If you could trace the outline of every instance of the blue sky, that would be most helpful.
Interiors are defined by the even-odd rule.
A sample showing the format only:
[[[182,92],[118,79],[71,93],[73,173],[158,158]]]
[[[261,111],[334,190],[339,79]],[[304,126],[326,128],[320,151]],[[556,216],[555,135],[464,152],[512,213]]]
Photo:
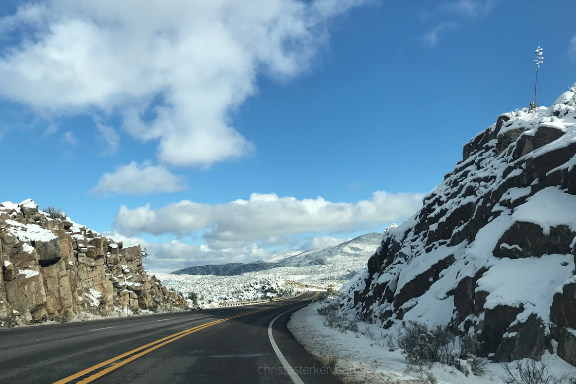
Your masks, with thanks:
[[[149,249],[148,269],[165,272],[191,265],[263,259],[275,253],[328,245],[405,220],[419,208],[422,195],[432,190],[461,158],[463,144],[505,112],[527,106],[533,100],[536,46],[543,46],[545,59],[539,73],[538,104],[547,105],[576,81],[576,4],[572,1],[538,2],[470,0],[436,1],[280,0],[235,2],[231,0],[199,1],[102,1],[86,4],[71,0],[54,0],[37,2],[7,1],[0,4],[0,146],[3,156],[1,201],[19,202],[30,197],[42,207],[50,205],[62,208],[73,220],[126,241],[139,241]]]

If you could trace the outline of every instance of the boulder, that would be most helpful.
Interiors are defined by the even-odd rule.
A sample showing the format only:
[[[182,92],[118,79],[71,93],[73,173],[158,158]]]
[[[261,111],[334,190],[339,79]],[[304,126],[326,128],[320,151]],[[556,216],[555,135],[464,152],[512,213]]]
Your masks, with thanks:
[[[496,306],[485,310],[484,325],[482,330],[481,339],[484,343],[483,348],[485,353],[495,353],[498,349],[503,336],[507,332],[510,325],[523,310],[524,309],[505,305],[498,305]]]
[[[565,134],[563,130],[557,128],[544,126],[539,126],[534,135],[522,134],[519,138],[513,153],[513,158],[516,159],[529,153],[532,151],[552,142],[559,138]]]
[[[455,259],[453,255],[451,255],[433,265],[429,269],[415,277],[401,288],[394,298],[394,306],[397,310],[405,303],[413,298],[419,297],[422,295],[438,280],[440,273],[454,263]]]
[[[503,133],[498,135],[497,151],[497,155],[498,155],[508,148],[511,144],[515,142],[522,133],[527,130],[524,128],[518,128],[516,129],[509,130]]]
[[[35,241],[34,246],[38,255],[38,262],[42,265],[48,265],[59,261],[62,257],[59,238],[56,237],[48,241]]]
[[[576,367],[576,329],[571,329],[560,326],[558,334],[558,348],[557,353],[559,357],[560,357],[570,364]]]
[[[555,293],[552,304],[550,308],[550,319],[555,323],[562,326],[576,329],[576,282],[564,285],[561,293],[559,292]]]
[[[550,227],[550,234],[545,234],[542,228],[537,224],[529,222],[521,222],[519,221],[514,223],[501,237],[493,251],[493,255],[500,258],[506,257],[513,259],[531,257],[540,257],[546,254],[569,254],[571,250],[570,245],[576,235],[568,226],[562,225],[554,227]]]
[[[525,323],[518,323],[509,327],[506,334],[502,339],[494,356],[494,362],[507,362],[527,358],[539,361],[546,350],[548,342],[543,321],[534,314],[531,314]]]

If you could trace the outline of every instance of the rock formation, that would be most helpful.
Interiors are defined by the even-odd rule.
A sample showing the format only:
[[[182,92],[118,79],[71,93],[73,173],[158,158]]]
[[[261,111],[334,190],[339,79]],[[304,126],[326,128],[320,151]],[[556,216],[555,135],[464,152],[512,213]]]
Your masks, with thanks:
[[[141,310],[166,311],[173,307],[187,308],[187,301],[174,292],[168,291],[154,276],[148,277],[142,266],[140,246],[127,247],[73,222],[64,215],[58,214],[52,216],[39,210],[31,199],[18,204],[7,202],[0,204],[0,262],[2,269],[0,276],[0,319],[12,323],[27,324],[53,320],[66,321],[83,312],[108,316],[112,311],[128,307],[133,313]]]
[[[576,366],[576,84],[551,106],[519,110],[499,116],[496,122],[464,146],[462,159],[436,189],[424,198],[422,209],[403,224],[386,232],[380,248],[368,261],[367,269],[356,276],[347,286],[347,292],[341,304],[343,314],[378,323],[391,331],[397,331],[408,321],[424,322],[429,326],[448,325],[457,333],[476,334],[482,343],[482,354],[496,361],[508,361],[527,357],[538,359],[548,350]]]

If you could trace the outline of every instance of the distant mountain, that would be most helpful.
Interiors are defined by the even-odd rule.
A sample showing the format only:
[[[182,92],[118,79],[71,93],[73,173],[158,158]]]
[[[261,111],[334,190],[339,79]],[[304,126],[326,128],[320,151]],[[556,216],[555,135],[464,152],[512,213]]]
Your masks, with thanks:
[[[292,252],[275,256],[267,261],[258,261],[251,263],[232,263],[217,265],[194,266],[173,272],[173,274],[230,276],[240,275],[244,273],[266,271],[283,267],[306,267],[328,265],[349,265],[350,261],[354,260],[363,264],[374,252],[381,242],[383,234],[379,233],[370,233],[332,247],[327,247],[301,252]]]

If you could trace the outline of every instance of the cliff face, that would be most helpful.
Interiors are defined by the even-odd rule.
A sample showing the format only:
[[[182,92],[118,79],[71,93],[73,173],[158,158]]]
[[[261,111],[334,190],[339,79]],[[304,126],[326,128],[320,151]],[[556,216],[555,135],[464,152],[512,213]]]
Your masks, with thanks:
[[[402,225],[386,232],[380,248],[369,260],[367,269],[355,277],[347,286],[341,309],[344,315],[353,316],[381,324],[383,328],[396,331],[407,321],[423,322],[430,326],[449,325],[458,333],[475,333],[482,342],[484,355],[500,361],[529,357],[538,359],[547,349],[576,366],[576,84],[549,108],[541,107],[504,114],[498,117],[497,122],[479,134],[463,147],[463,157],[440,185],[424,199],[422,209]]]
[[[65,217],[52,218],[44,212],[38,210],[38,206],[30,199],[18,204],[7,202],[0,204],[0,261],[2,268],[0,275],[0,320],[21,324],[42,322],[48,320],[68,320],[81,313],[91,313],[105,316],[128,307],[135,313],[141,310],[162,311],[169,310],[173,307],[187,308],[187,301],[174,292],[168,291],[153,275],[150,279],[142,268],[141,250],[139,246],[124,248],[122,243],[118,243],[71,221]]]

